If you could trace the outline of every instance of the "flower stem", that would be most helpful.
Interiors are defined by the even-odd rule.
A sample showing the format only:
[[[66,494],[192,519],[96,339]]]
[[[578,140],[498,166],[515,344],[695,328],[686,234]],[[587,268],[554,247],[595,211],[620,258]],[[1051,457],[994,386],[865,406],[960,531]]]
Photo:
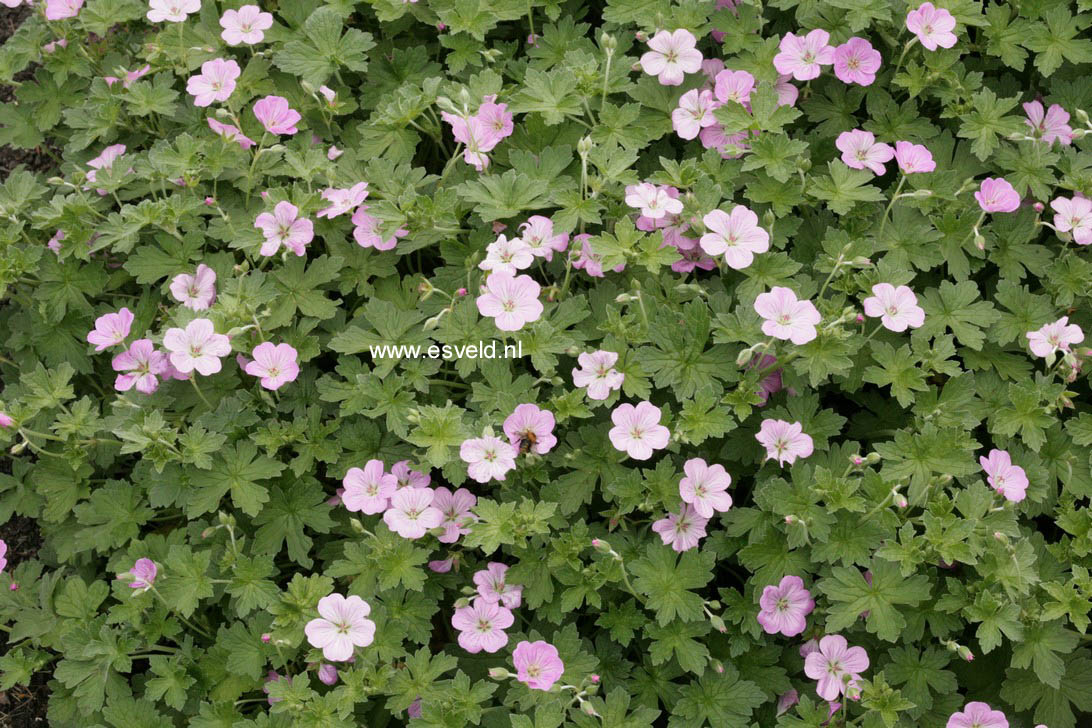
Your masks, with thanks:
[[[203,393],[196,380],[197,379],[196,372],[193,372],[190,377],[190,381],[195,391],[203,403],[211,410],[213,409],[212,405]]]
[[[883,232],[890,213],[895,202],[898,198],[900,192],[906,180],[906,176],[904,173],[900,178],[893,195],[884,212],[881,222],[879,233],[881,236]]]

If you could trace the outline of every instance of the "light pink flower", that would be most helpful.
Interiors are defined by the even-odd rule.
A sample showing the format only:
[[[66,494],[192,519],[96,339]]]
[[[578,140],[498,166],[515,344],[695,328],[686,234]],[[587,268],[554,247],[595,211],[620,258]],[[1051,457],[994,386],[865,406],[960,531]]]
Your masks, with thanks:
[[[59,254],[61,250],[61,243],[66,237],[66,233],[62,230],[58,229],[47,243],[47,247],[56,254]]]
[[[1014,212],[1020,205],[1020,196],[1008,181],[1003,178],[986,178],[981,183],[980,188],[974,195],[982,210],[989,213],[1004,212]]]
[[[1009,501],[1018,502],[1024,500],[1029,481],[1023,468],[1012,464],[1010,454],[1004,450],[992,449],[987,457],[979,457],[980,465],[987,475],[987,480],[991,487]]]
[[[646,183],[626,186],[625,203],[632,208],[640,209],[641,215],[656,220],[662,218],[668,214],[678,214],[682,212],[683,206],[682,202],[676,198],[669,196],[667,187]]]
[[[4,412],[0,412],[0,428],[6,429],[12,427],[14,424],[14,420],[11,416]]]
[[[528,218],[527,222],[520,225],[521,239],[535,257],[544,257],[547,262],[551,261],[554,252],[563,252],[568,248],[569,234],[555,234],[552,219],[542,216],[536,215]]]
[[[761,381],[758,384],[758,389],[756,393],[761,399],[761,404],[758,406],[764,406],[768,400],[769,396],[782,390],[783,386],[781,369],[774,369]],[[747,365],[747,369],[756,368],[763,370],[777,363],[776,357],[769,355],[763,355],[761,357],[755,356]]]
[[[125,71],[121,78],[113,76],[104,76],[103,79],[111,88],[115,83],[121,82],[124,89],[128,89],[137,80],[150,72],[151,68],[150,64],[146,64],[142,67],[132,71]]]
[[[606,400],[611,391],[620,389],[624,380],[624,374],[618,371],[614,367],[618,359],[618,354],[610,351],[599,350],[592,353],[581,353],[578,357],[579,369],[572,369],[573,382],[576,387],[587,387],[587,395],[591,400]]]
[[[460,631],[457,640],[459,645],[473,655],[480,652],[495,653],[508,643],[508,635],[503,631],[514,624],[514,618],[510,610],[496,603],[477,598],[473,601],[472,605],[456,609],[451,618],[451,625]]]
[[[236,87],[236,80],[241,74],[241,69],[236,61],[217,58],[203,63],[201,67],[201,73],[190,77],[187,82],[187,92],[194,97],[194,105],[200,107],[207,107],[214,101],[225,101],[230,97]]]
[[[333,665],[326,663],[321,663],[317,671],[317,677],[325,685],[331,686],[337,683],[338,679],[338,671]]]
[[[748,132],[740,132],[729,135],[725,134],[723,127],[717,123],[708,127],[703,128],[699,134],[699,138],[704,148],[711,149],[717,149],[723,158],[728,159],[740,158],[750,148],[746,141],[749,137]]]
[[[696,269],[707,270],[713,270],[716,266],[716,261],[700,250],[679,248],[679,252],[682,257],[671,265],[672,271],[680,273],[687,273]]]
[[[1051,208],[1055,211],[1054,224],[1058,232],[1070,232],[1075,243],[1082,245],[1092,244],[1092,200],[1082,197],[1067,198],[1063,197],[1058,197],[1051,202]]]
[[[1070,115],[1064,108],[1057,104],[1053,104],[1044,112],[1043,104],[1037,100],[1022,104],[1027,116],[1025,123],[1031,128],[1033,135],[1049,145],[1058,140],[1064,145],[1071,145],[1073,132],[1069,124]]]
[[[546,454],[557,444],[557,438],[552,434],[555,424],[555,418],[552,412],[541,409],[534,404],[525,403],[517,406],[511,415],[506,418],[503,424],[503,429],[512,446],[519,450],[527,442],[527,451],[537,454]]]
[[[438,539],[441,543],[455,543],[460,536],[470,532],[468,526],[476,518],[470,510],[478,503],[476,498],[468,489],[461,488],[452,493],[447,487],[438,487],[434,491],[433,507],[441,511],[444,519],[440,525],[446,530]]]
[[[245,150],[250,148],[255,145],[255,141],[246,136],[235,126],[221,122],[211,117],[207,117],[207,122],[210,129],[228,141],[234,141],[238,143],[241,148]]]
[[[779,696],[776,709],[776,716],[779,717],[784,714],[795,705],[799,702],[799,692],[795,689],[791,689]]]
[[[152,22],[184,22],[189,14],[199,12],[201,4],[199,0],[149,0],[149,10],[146,15],[147,19]]]
[[[836,141],[836,147],[842,152],[841,161],[851,168],[856,169],[862,169],[867,168],[877,175],[883,175],[886,170],[883,163],[887,162],[895,156],[895,152],[890,145],[880,142],[876,142],[875,137],[872,133],[858,129],[840,133]]]
[[[519,238],[508,239],[502,234],[492,243],[487,246],[486,258],[477,265],[482,270],[506,273],[510,275],[516,275],[517,271],[530,267],[534,261],[534,256],[526,244]]]
[[[272,213],[266,212],[260,214],[255,218],[254,227],[262,230],[266,240],[259,252],[263,256],[272,256],[283,246],[299,256],[305,255],[305,246],[313,240],[313,223],[308,219],[298,217],[299,208],[287,201],[281,201],[276,204]]]
[[[180,328],[169,328],[164,336],[163,345],[170,353],[170,363],[182,373],[189,373],[195,370],[206,377],[219,372],[222,366],[220,358],[231,353],[231,345],[227,336],[216,333],[212,322],[207,319],[199,318],[191,321],[184,330]]]
[[[236,45],[243,44],[252,45],[261,42],[264,38],[264,31],[273,26],[273,15],[267,12],[262,12],[258,5],[243,5],[237,10],[231,9],[225,10],[218,23],[222,26],[221,38],[229,45]]]
[[[465,146],[463,157],[465,162],[473,166],[480,172],[487,168],[489,163],[488,153],[501,141],[501,137],[496,130],[481,119],[475,116],[463,117],[441,111],[441,117],[451,126],[454,139]]]
[[[785,340],[790,340],[793,344],[800,345],[806,344],[817,337],[816,325],[821,321],[821,316],[813,304],[808,300],[798,300],[795,293],[787,287],[773,287],[770,292],[759,294],[754,301],[754,310],[765,320],[762,325],[762,330],[766,335]]]
[[[479,122],[496,136],[498,142],[510,136],[514,130],[514,117],[507,109],[507,103],[496,103],[496,95],[485,96],[475,115]]]
[[[216,294],[215,284],[216,280],[216,274],[211,268],[203,264],[199,264],[194,275],[180,274],[174,277],[170,285],[170,292],[175,299],[182,303],[182,305],[195,311],[207,310],[215,300]]]
[[[701,72],[707,77],[703,89],[712,91],[714,87],[716,74],[725,69],[725,64],[722,60],[715,58],[703,60],[701,64]]]
[[[1025,333],[1032,353],[1043,358],[1049,357],[1059,351],[1068,352],[1073,344],[1081,343],[1084,339],[1083,331],[1077,324],[1068,324],[1068,316],[1064,316],[1058,320],[1046,325],[1035,331]]]
[[[727,265],[734,269],[742,269],[751,265],[755,254],[766,252],[769,248],[769,233],[759,225],[758,216],[750,209],[741,205],[736,205],[729,214],[719,210],[714,210],[704,215],[703,222],[710,231],[702,236],[699,242],[702,249],[711,256],[723,255]]]
[[[331,662],[339,662],[348,661],[353,655],[355,647],[365,647],[373,643],[376,627],[375,623],[367,618],[370,613],[370,605],[358,596],[353,595],[348,597],[334,593],[319,600],[317,609],[320,617],[309,621],[305,626],[305,633],[311,646],[321,649],[325,659]]]
[[[76,17],[84,4],[84,0],[46,0],[45,7],[45,16],[47,20],[61,20]]]
[[[938,47],[951,48],[957,41],[957,36],[952,32],[956,24],[955,19],[948,10],[936,7],[930,2],[925,2],[907,14],[906,21],[906,28],[914,33],[922,46],[931,51],[935,51]]]
[[[327,152],[327,156],[328,160],[333,161],[335,160],[344,154],[344,151],[333,145],[331,145]]]
[[[794,106],[799,96],[799,91],[796,86],[791,83],[792,76],[787,74],[779,75],[775,85],[775,89],[778,95],[778,106]]]
[[[515,462],[518,452],[512,445],[494,436],[468,439],[460,445],[460,457],[468,466],[468,476],[480,483],[485,483],[492,479],[503,481],[507,472],[515,467]]]
[[[786,463],[793,464],[797,458],[806,458],[813,453],[813,440],[808,434],[804,433],[800,422],[791,423],[782,420],[764,419],[755,438],[766,448],[767,454],[766,459],[776,459],[780,465]]]
[[[930,151],[924,145],[914,144],[908,141],[896,141],[894,156],[900,169],[904,174],[923,173],[933,172],[936,168],[936,164]]]
[[[909,287],[902,285],[895,287],[888,283],[878,283],[871,288],[873,295],[863,300],[864,313],[870,317],[881,317],[881,324],[890,331],[901,332],[907,329],[920,327],[924,322],[924,311],[917,303],[917,297]]]
[[[476,572],[472,578],[477,590],[478,596],[489,602],[498,603],[509,609],[518,608],[521,604],[523,586],[506,582],[506,574],[509,568],[506,564],[496,562],[488,562],[487,568]]]
[[[261,385],[265,389],[276,390],[285,384],[296,380],[300,370],[297,361],[298,352],[291,345],[283,343],[275,345],[270,342],[263,342],[254,348],[252,352],[253,360],[246,365],[245,372],[252,376],[259,377]]]
[[[631,457],[638,460],[648,460],[654,451],[667,447],[670,437],[668,428],[660,424],[661,410],[647,401],[642,401],[636,406],[626,403],[618,405],[611,413],[611,418],[614,425],[608,434],[612,444],[617,450],[625,452]]]
[[[298,130],[295,124],[300,121],[301,115],[295,110],[291,108],[287,99],[272,94],[264,97],[254,104],[253,109],[254,115],[263,126],[268,133],[279,135],[294,135]]]
[[[580,244],[579,252],[572,262],[573,269],[582,269],[588,275],[592,277],[604,277],[602,265],[602,257],[596,253],[590,243],[591,234],[579,234],[574,236],[573,241]],[[625,264],[621,263],[613,269],[616,273],[624,270]]]
[[[521,641],[514,650],[513,660],[517,673],[517,679],[532,689],[547,691],[559,680],[565,668],[556,647],[544,641],[537,641],[533,642]]]
[[[88,161],[88,165],[91,169],[86,173],[86,181],[93,183],[97,181],[97,170],[111,170],[115,161],[123,155],[126,151],[126,146],[122,144],[115,144],[107,147],[96,157]],[[97,190],[100,195],[107,195],[107,190]]]
[[[114,372],[122,372],[115,379],[115,390],[123,392],[135,387],[137,391],[146,394],[153,394],[158,388],[158,376],[165,373],[167,366],[167,356],[156,350],[150,339],[138,339],[132,343],[128,350],[118,354],[112,360],[111,365]]]
[[[735,102],[750,110],[749,97],[755,86],[755,77],[747,71],[725,70],[718,72],[714,80],[714,93],[717,101],[721,104]]]
[[[96,319],[95,328],[87,334],[86,339],[89,343],[94,344],[96,352],[102,351],[123,342],[129,335],[134,318],[134,314],[127,308],[122,307],[118,312],[101,315]]]
[[[671,116],[673,128],[680,137],[688,140],[696,138],[702,128],[715,124],[716,120],[713,115],[716,104],[710,91],[693,89],[684,94],[679,100],[677,108],[672,111]]]
[[[388,507],[390,498],[397,489],[395,476],[384,472],[384,463],[376,458],[368,461],[363,469],[356,467],[350,468],[343,479],[344,492],[340,498],[349,512],[361,512],[368,515],[384,512]]]
[[[779,52],[773,59],[773,63],[779,74],[790,75],[796,80],[805,81],[818,77],[821,71],[821,66],[830,65],[834,62],[834,48],[828,45],[829,32],[819,29],[811,30],[806,36],[798,36],[792,33],[785,34],[780,41]]]
[[[853,83],[864,86],[870,85],[875,81],[876,73],[881,65],[881,54],[871,44],[868,40],[858,37],[851,37],[847,42],[835,48],[833,60],[834,73],[837,78],[847,84]]]
[[[733,500],[726,490],[732,483],[731,477],[720,464],[708,465],[703,458],[691,458],[684,463],[685,476],[680,481],[679,487],[680,495],[684,503],[690,504],[701,517],[712,518],[715,512],[724,512],[730,509]]]
[[[3,571],[6,567],[8,562],[7,561],[6,556],[8,549],[6,542],[2,539],[0,539],[0,571]]]
[[[538,299],[541,289],[540,285],[527,275],[513,276],[507,273],[496,272],[490,274],[486,280],[484,293],[476,298],[476,305],[480,314],[493,319],[497,328],[502,331],[513,331],[521,329],[525,324],[538,320],[543,312],[544,306]]]
[[[869,658],[864,648],[857,646],[849,648],[846,639],[839,635],[827,635],[820,640],[818,650],[805,657],[805,675],[818,681],[817,694],[825,700],[832,701],[845,691],[847,681],[859,678],[860,674],[869,667]]]
[[[806,629],[806,618],[814,609],[815,603],[800,577],[792,575],[785,575],[778,585],[766,585],[760,598],[760,611],[756,618],[767,634],[781,634],[787,637],[799,635]]]
[[[435,573],[449,573],[454,565],[454,559],[450,558],[443,560],[437,560],[429,561],[427,565],[429,569]]]
[[[359,182],[348,188],[327,188],[321,194],[322,199],[327,201],[329,205],[316,213],[317,217],[324,217],[332,219],[350,211],[362,204],[369,194],[368,182]]]
[[[55,52],[57,48],[66,48],[68,44],[66,38],[61,38],[43,45],[42,48],[43,52],[51,54]],[[82,0],[75,0],[78,2],[82,5]]]
[[[991,709],[987,703],[975,701],[967,704],[962,711],[954,713],[950,716],[946,724],[946,728],[1009,728],[1009,724],[1004,713],[1000,711]]]
[[[648,42],[650,50],[642,55],[639,62],[645,73],[657,76],[661,85],[676,86],[681,84],[686,73],[695,73],[701,69],[702,55],[696,48],[696,37],[687,29],[678,29],[674,31],[659,30]]]
[[[283,700],[284,698],[269,696],[270,691],[270,686],[274,683],[278,682],[287,678],[273,670],[269,670],[262,686],[262,692],[267,695],[267,702],[269,705],[273,705]]]
[[[409,231],[403,228],[396,229],[390,237],[385,239],[379,234],[380,224],[379,219],[367,213],[368,205],[361,204],[351,217],[351,221],[354,225],[353,236],[358,245],[365,249],[371,247],[381,251],[387,251],[395,248],[399,239],[408,235]]]
[[[391,469],[391,473],[396,479],[396,485],[398,488],[411,487],[428,487],[431,482],[431,478],[428,474],[411,469],[408,460],[403,460],[395,463]]]
[[[683,503],[678,514],[670,513],[665,517],[654,522],[651,527],[652,531],[659,534],[664,545],[670,546],[673,550],[680,553],[698,546],[700,539],[706,535],[706,526],[709,519],[700,516],[691,505]]]
[[[157,567],[154,561],[147,558],[139,558],[129,571],[119,577],[123,579],[132,579],[127,585],[134,590],[134,593],[142,593],[152,589],[157,575]]]
[[[432,506],[434,492],[428,488],[407,487],[395,490],[390,500],[390,506],[383,516],[384,521],[389,528],[404,538],[413,539],[422,537],[430,530],[437,527],[443,522],[444,516],[440,510]]]

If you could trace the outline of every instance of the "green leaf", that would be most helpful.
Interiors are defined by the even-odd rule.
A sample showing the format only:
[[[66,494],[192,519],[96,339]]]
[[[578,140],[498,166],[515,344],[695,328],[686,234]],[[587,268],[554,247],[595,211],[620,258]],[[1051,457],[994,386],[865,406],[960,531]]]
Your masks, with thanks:
[[[903,578],[896,564],[879,558],[873,560],[871,568],[872,584],[866,581],[862,572],[856,568],[846,567],[836,567],[831,570],[831,576],[820,581],[817,587],[834,603],[828,611],[827,629],[832,632],[840,631],[855,623],[863,612],[869,612],[865,625],[867,630],[884,640],[892,642],[897,639],[906,625],[906,619],[896,606],[901,605],[915,606],[929,598],[931,589],[928,577],[916,575],[908,579]]]
[[[886,199],[883,192],[876,187],[865,183],[874,179],[874,175],[866,170],[853,170],[840,161],[835,160],[828,163],[829,176],[816,176],[811,179],[807,192],[815,198],[826,201],[830,210],[840,215],[845,215],[859,202],[874,202]]]
[[[255,535],[254,548],[258,553],[275,554],[286,544],[289,558],[306,568],[310,568],[313,562],[309,554],[313,541],[305,529],[310,529],[318,533],[328,533],[335,523],[329,516],[330,508],[325,502],[325,495],[319,483],[311,478],[306,477],[292,480],[285,486],[276,486],[272,489],[269,501],[253,521],[259,527]]]
[[[1074,64],[1080,64],[1092,61],[1092,41],[1085,37],[1078,38],[1092,22],[1092,16],[1081,14],[1074,17],[1064,6],[1058,5],[1042,13],[1045,25],[1037,23],[1029,28],[1027,34],[1022,42],[1025,47],[1036,53],[1035,66],[1045,76],[1049,76],[1061,66],[1063,59]]]
[[[754,709],[766,701],[766,696],[755,683],[741,679],[738,671],[730,664],[724,666],[724,672],[719,674],[709,671],[697,682],[692,682],[680,689],[680,698],[673,713],[689,722],[682,725],[701,726],[707,724],[716,728],[748,728],[751,724],[750,717]],[[671,725],[677,724],[673,719]]]
[[[656,612],[659,625],[666,625],[677,617],[688,622],[703,619],[702,607],[704,600],[691,589],[702,588],[712,577],[712,568],[715,558],[713,553],[690,550],[678,555],[670,549],[658,544],[648,544],[644,557],[626,567],[635,577],[634,586],[638,592],[646,596],[645,605]]]
[[[283,71],[294,74],[315,86],[322,84],[342,67],[361,73],[367,70],[367,51],[375,46],[371,34],[352,28],[346,28],[342,13],[331,7],[320,7],[309,16],[303,27],[303,32],[309,41],[299,40],[289,41],[274,57],[274,63]]]
[[[1026,128],[1022,117],[1008,114],[1020,101],[1018,96],[999,99],[993,91],[986,87],[972,96],[972,110],[963,116],[963,121],[958,132],[959,137],[973,140],[971,148],[977,158],[985,161],[1000,143],[998,137],[1006,137],[1011,134],[1024,133]]]
[[[207,471],[193,471],[190,480],[195,489],[190,493],[186,508],[189,514],[195,516],[218,509],[222,497],[230,491],[233,503],[244,512],[251,516],[257,516],[262,507],[269,499],[269,492],[258,481],[276,477],[285,468],[283,464],[262,455],[258,455],[257,446],[249,441],[242,441],[226,448],[219,454],[213,467]]]
[[[872,357],[881,367],[869,366],[863,373],[863,380],[881,386],[889,385],[894,396],[903,407],[908,407],[914,400],[913,391],[927,391],[924,372],[911,353],[909,346],[904,344],[897,350],[892,346],[883,342],[873,342],[872,347]]]
[[[972,281],[968,280],[956,284],[946,280],[941,282],[939,288],[926,290],[922,296],[922,307],[926,313],[924,325],[917,332],[922,335],[937,336],[949,328],[962,344],[976,350],[980,350],[985,340],[983,329],[987,328],[999,319],[1000,315],[989,301],[977,301],[979,294],[978,286]]]

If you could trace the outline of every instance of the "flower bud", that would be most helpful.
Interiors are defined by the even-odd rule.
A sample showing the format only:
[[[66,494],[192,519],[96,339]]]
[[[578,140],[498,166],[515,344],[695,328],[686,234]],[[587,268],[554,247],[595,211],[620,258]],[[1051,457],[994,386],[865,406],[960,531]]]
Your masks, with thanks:
[[[711,614],[708,619],[715,629],[722,633],[727,633],[727,628],[722,618],[717,615]]]
[[[1033,204],[1033,208],[1038,214],[1044,211],[1045,207],[1043,203],[1038,201]]]
[[[585,157],[591,150],[594,144],[590,136],[583,136],[577,143],[577,152],[581,157]]]
[[[714,660],[712,664],[714,671],[719,674],[723,674],[725,670],[723,665],[720,661]]]
[[[272,638],[270,633],[263,633],[260,638],[262,642],[263,643],[268,644],[271,640]]]
[[[1088,125],[1089,123],[1089,117],[1088,113],[1084,110],[1079,108],[1075,110],[1075,115],[1077,119],[1081,124]]]
[[[488,674],[491,679],[506,679],[513,676],[511,673],[504,668],[500,667],[489,668]]]
[[[854,454],[849,457],[850,462],[853,466],[859,468],[865,465],[865,459],[858,454]]]
[[[800,520],[795,516],[790,514],[784,517],[784,522],[789,525],[792,525],[798,522]]]
[[[201,538],[204,539],[211,537],[218,527],[208,527],[201,532]]]
[[[978,250],[983,251],[985,248],[985,238],[981,234],[977,234],[974,238],[974,243]]]
[[[234,516],[231,514],[223,511],[219,511],[217,515],[219,523],[223,526],[234,527],[236,523]]]
[[[440,313],[426,320],[422,327],[423,331],[429,331],[433,330],[438,327],[443,311],[440,312]]]
[[[904,509],[908,507],[908,500],[904,495],[900,493],[896,493],[894,497],[894,502],[897,507],[901,509]]]
[[[468,607],[470,603],[469,599],[465,597],[462,597],[454,601],[454,609],[460,609]]]
[[[581,700],[580,703],[580,708],[583,713],[589,716],[594,717],[600,717],[596,710],[589,701]]]
[[[601,679],[599,675],[597,674],[590,674],[589,679],[593,684],[597,684],[599,683]]]
[[[937,483],[941,485],[946,485],[952,482],[953,478],[951,474],[941,474],[937,479]]]
[[[366,530],[364,526],[360,520],[356,518],[350,518],[349,521],[352,528],[356,533],[360,534],[364,534]]]
[[[877,453],[873,452],[866,456],[865,461],[867,465],[872,465],[877,463],[881,461],[881,456]]]
[[[648,39],[648,35],[643,31],[638,31],[635,33],[635,37],[638,42],[646,42]]]
[[[592,547],[597,551],[601,553],[610,553],[612,549],[609,544],[605,541],[597,538],[592,538],[591,543]]]
[[[456,297],[464,297],[469,293],[465,287],[459,287],[455,292]]]
[[[617,41],[613,35],[612,35],[605,32],[601,34],[600,41],[602,48],[609,53],[613,52],[617,47]]]
[[[13,592],[17,591],[21,588],[20,587],[18,583],[13,581],[9,586],[9,591]]]

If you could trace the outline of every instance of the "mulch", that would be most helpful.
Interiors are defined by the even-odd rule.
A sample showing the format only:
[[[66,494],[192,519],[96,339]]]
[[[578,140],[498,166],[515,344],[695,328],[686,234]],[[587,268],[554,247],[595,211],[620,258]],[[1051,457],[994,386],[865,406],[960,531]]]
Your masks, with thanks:
[[[34,149],[14,149],[3,145],[0,149],[0,181],[6,180],[11,171],[20,164],[32,172],[48,172],[55,167],[54,161],[41,147]],[[0,5],[0,45],[10,37],[24,20],[32,12],[29,6],[21,5],[15,8],[10,8]],[[14,88],[0,84],[0,103],[10,103],[14,98]],[[16,74],[16,80],[23,81],[34,76],[34,66]]]

